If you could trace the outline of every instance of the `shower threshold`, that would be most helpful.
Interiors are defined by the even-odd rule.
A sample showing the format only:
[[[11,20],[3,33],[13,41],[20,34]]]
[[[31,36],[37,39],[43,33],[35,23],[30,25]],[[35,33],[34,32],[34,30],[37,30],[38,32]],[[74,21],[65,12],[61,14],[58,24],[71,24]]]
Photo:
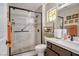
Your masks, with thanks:
[[[16,54],[12,56],[36,56],[36,51],[35,50],[31,50],[26,52]]]

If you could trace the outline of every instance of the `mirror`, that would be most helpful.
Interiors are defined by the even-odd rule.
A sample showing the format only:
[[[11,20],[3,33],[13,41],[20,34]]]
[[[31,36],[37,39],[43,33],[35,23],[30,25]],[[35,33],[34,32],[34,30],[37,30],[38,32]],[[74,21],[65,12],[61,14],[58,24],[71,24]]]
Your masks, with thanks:
[[[65,7],[60,10],[58,10],[58,19],[56,20],[58,20],[57,24],[59,24],[58,28],[65,29],[67,30],[67,34],[68,34],[74,37],[79,37],[79,3],[73,3]],[[63,17],[63,20],[60,21],[61,18],[59,16]],[[62,22],[63,22],[63,23],[62,24]],[[62,25],[62,26],[61,27],[61,25]],[[63,35],[63,34],[62,33],[62,35]]]

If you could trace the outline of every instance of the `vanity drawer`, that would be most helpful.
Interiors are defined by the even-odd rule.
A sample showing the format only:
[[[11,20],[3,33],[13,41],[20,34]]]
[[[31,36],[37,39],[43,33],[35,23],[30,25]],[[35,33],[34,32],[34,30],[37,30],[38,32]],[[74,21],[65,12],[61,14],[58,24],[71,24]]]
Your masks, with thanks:
[[[47,47],[46,51],[45,56],[58,56],[58,55],[49,49]]]
[[[53,50],[59,54],[61,55],[59,56],[70,56],[72,54],[67,50],[62,48],[56,45],[52,44],[52,50]]]

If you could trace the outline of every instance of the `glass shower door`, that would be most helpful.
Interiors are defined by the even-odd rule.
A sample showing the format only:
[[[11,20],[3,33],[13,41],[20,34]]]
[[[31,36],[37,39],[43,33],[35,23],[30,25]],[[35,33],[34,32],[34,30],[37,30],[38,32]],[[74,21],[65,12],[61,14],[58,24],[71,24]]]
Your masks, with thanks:
[[[32,50],[34,50],[35,44],[35,29],[34,25],[36,24],[34,24],[35,18],[35,13],[25,11],[21,10],[14,9],[16,10],[12,9],[11,15],[12,29],[12,34],[13,32],[12,36],[13,34],[12,39],[13,37],[12,42],[12,51],[11,49],[12,55],[20,53],[25,52]]]

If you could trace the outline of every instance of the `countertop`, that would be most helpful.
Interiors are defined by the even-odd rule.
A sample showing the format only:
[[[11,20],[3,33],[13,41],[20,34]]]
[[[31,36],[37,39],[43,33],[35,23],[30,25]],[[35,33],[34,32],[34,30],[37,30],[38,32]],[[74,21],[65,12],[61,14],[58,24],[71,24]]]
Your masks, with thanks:
[[[79,54],[79,43],[75,43],[71,41],[67,41],[63,39],[50,38],[46,37],[45,36],[46,43],[48,41],[49,42],[56,45],[68,50],[74,53]]]

